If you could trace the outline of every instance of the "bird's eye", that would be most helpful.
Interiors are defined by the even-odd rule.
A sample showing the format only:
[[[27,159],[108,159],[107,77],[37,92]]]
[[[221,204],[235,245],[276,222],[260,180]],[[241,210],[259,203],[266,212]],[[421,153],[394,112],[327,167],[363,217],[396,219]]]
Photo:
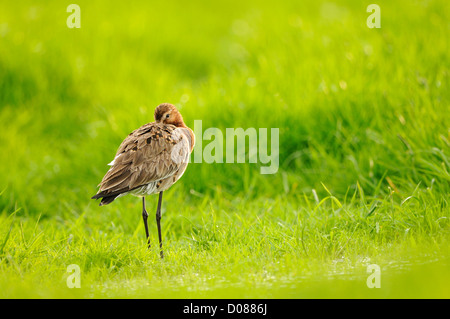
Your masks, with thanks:
[[[166,116],[164,117],[169,118],[170,114],[166,114]]]

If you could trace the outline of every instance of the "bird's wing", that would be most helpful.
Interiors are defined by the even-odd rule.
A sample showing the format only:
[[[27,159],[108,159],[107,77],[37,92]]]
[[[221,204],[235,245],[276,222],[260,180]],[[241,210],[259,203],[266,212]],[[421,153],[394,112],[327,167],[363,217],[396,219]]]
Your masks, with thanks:
[[[122,142],[118,150],[109,170],[101,181],[99,191],[95,197],[114,196],[131,190],[147,184],[156,181],[166,178],[172,175],[181,167],[187,163],[192,147],[192,137],[182,128],[177,128],[173,125],[169,125],[154,123],[149,123],[134,131]]]

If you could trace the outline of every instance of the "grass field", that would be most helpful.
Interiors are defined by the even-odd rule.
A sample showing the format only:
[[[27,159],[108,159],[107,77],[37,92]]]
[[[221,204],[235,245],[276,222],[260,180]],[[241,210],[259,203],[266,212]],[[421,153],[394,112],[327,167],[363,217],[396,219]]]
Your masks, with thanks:
[[[0,298],[432,298],[450,298],[450,162],[449,1],[377,1],[381,9],[381,29],[368,29],[366,7],[373,2],[355,1],[150,1],[117,2],[80,0],[81,29],[69,29],[66,24],[68,1],[4,1],[0,2]],[[177,105],[189,127],[198,119],[205,128],[279,128],[279,171],[271,175],[260,174],[261,164],[191,163],[181,180],[164,194],[162,222],[165,259],[160,260],[156,245],[158,240],[155,219],[149,218],[153,250],[147,250],[141,214],[141,201],[129,195],[101,208],[91,198],[123,138],[134,129],[153,120],[154,107],[165,101]],[[380,266],[381,288],[367,288],[367,266],[373,264]],[[68,265],[80,265],[81,289],[67,287]],[[147,199],[148,212],[156,211],[157,195]]]

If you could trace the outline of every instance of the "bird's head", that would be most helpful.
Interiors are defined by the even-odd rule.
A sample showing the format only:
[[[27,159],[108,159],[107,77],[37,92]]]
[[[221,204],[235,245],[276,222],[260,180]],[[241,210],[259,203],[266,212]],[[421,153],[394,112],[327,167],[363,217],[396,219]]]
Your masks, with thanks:
[[[154,117],[156,122],[159,123],[166,124],[170,124],[174,125],[178,127],[186,127],[186,126],[181,115],[174,105],[167,103],[163,103],[158,106],[155,110]]]

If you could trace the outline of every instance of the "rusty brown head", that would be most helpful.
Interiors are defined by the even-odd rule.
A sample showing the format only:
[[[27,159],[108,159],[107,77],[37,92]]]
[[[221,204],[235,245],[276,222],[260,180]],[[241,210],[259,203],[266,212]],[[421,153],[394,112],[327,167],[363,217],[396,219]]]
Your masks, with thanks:
[[[186,126],[181,115],[174,105],[167,103],[163,103],[158,106],[155,110],[154,116],[156,123],[170,124],[174,125],[178,127],[186,127]]]

